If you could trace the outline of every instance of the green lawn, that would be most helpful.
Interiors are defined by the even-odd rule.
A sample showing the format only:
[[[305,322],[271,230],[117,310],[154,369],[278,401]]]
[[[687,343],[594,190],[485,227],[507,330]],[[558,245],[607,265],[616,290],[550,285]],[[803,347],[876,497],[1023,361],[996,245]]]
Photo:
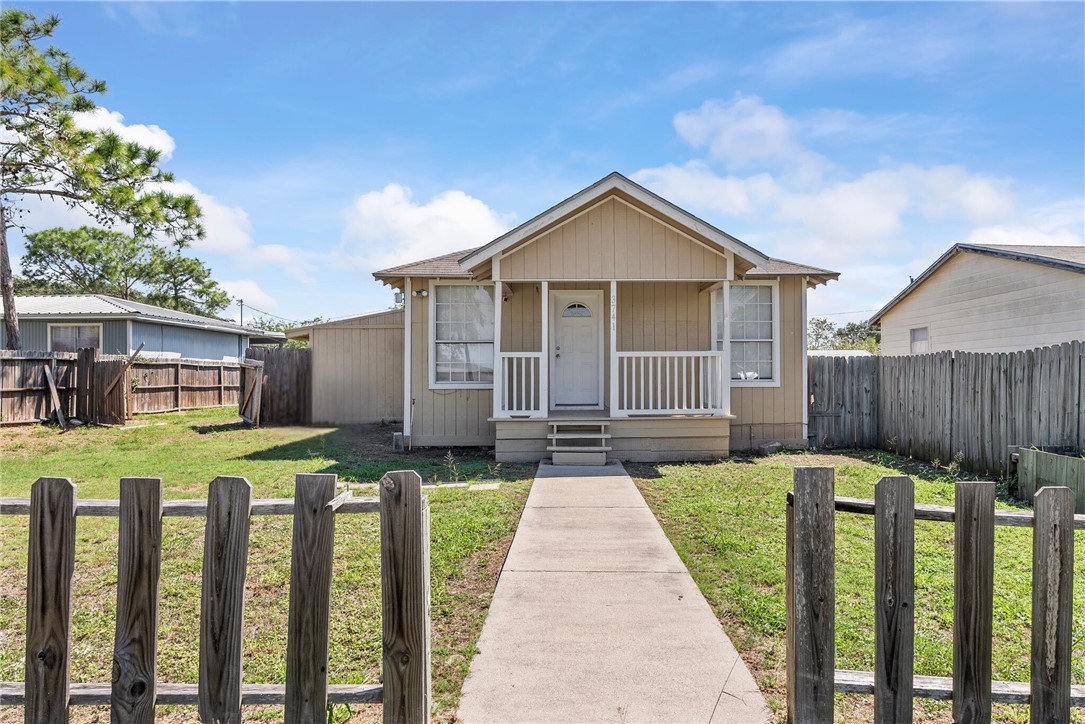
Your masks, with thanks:
[[[454,709],[504,556],[528,492],[532,466],[498,466],[484,453],[457,450],[450,459],[443,450],[391,455],[391,428],[248,428],[235,424],[236,410],[214,410],[138,418],[134,429],[82,428],[61,434],[56,428],[24,427],[0,429],[0,496],[25,498],[37,476],[69,476],[77,485],[80,498],[117,498],[120,476],[162,476],[167,498],[203,497],[215,475],[242,475],[254,486],[254,497],[291,497],[296,472],[331,472],[351,482],[374,481],[391,469],[417,469],[426,480],[504,479],[498,491],[470,491],[463,488],[425,488],[431,503],[434,695],[440,711]],[[337,519],[332,608],[330,674],[333,683],[376,682],[380,671],[379,516],[353,513]],[[244,666],[245,682],[284,682],[291,525],[289,516],[253,518],[247,585]],[[110,681],[115,604],[117,519],[81,517],[78,522],[72,645],[72,681]],[[169,517],[164,522],[158,667],[161,681],[196,682],[203,519]],[[2,516],[0,530],[0,679],[13,682],[23,679],[26,554],[27,536],[24,517]],[[355,716],[371,718],[378,707],[355,707]],[[276,711],[251,711],[245,717],[276,718]],[[191,711],[173,711],[171,718],[181,721],[191,718]],[[81,716],[91,718],[101,713],[85,710]],[[355,495],[376,495],[361,489]]]
[[[786,455],[708,465],[629,466],[630,472],[701,589],[756,676],[777,715],[783,711],[785,686],[785,494],[791,487],[793,465],[833,465],[836,469],[836,495],[873,499],[875,482],[883,475],[908,473],[916,483],[916,502],[953,505],[953,480],[946,472],[883,453],[856,455]],[[836,514],[836,624],[837,668],[868,670],[873,669],[873,516]],[[916,674],[950,676],[952,660],[953,525],[920,521],[916,525]],[[1003,680],[1029,681],[1031,533],[1030,529],[997,527],[994,615],[994,677]],[[1076,534],[1073,684],[1085,684],[1085,531]],[[847,722],[871,719],[870,697],[838,697],[838,719]],[[917,701],[917,720],[946,719],[945,704]],[[1027,707],[998,706],[995,717],[1002,721],[1028,721]],[[1000,500],[999,507],[1014,507]]]

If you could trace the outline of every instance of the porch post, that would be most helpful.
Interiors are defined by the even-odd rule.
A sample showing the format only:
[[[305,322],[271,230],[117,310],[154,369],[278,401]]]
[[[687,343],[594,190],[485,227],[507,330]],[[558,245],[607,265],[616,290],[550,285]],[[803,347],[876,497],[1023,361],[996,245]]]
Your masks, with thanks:
[[[549,391],[549,372],[550,368],[549,339],[549,281],[541,281],[540,286],[541,303],[540,358],[540,377],[539,381],[540,409],[540,415],[543,419],[548,417],[550,404]]]
[[[721,400],[722,414],[731,415],[731,316],[730,293],[730,281],[725,281],[720,292],[723,298],[723,315],[722,366],[720,383],[721,387]]]
[[[502,321],[502,299],[503,293],[500,272],[500,256],[495,256],[492,261],[492,274],[494,286],[494,360],[494,373],[492,400],[492,417],[497,418],[503,416],[502,404],[504,399],[505,382],[504,377],[504,364],[501,357]]]
[[[619,388],[618,375],[619,369],[617,351],[617,281],[613,279],[610,282],[610,294],[609,315],[610,325],[609,346],[610,368],[609,381],[609,412],[611,417],[619,416],[619,405],[618,392]]]
[[[403,416],[402,430],[405,445],[409,443],[411,435],[412,399],[412,339],[413,335],[412,318],[412,311],[414,300],[412,278],[407,276],[404,281],[404,325]]]

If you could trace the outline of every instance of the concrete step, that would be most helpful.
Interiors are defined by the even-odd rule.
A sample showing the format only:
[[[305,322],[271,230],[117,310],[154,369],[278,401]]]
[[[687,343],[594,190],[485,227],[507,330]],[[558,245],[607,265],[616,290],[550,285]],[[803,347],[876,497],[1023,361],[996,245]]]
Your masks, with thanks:
[[[606,464],[606,452],[560,451],[554,451],[552,457],[552,463],[555,465],[597,465],[601,466]]]
[[[553,446],[548,446],[546,451],[557,452],[555,451],[574,452],[609,452],[613,448],[606,446],[576,445],[555,445]]]

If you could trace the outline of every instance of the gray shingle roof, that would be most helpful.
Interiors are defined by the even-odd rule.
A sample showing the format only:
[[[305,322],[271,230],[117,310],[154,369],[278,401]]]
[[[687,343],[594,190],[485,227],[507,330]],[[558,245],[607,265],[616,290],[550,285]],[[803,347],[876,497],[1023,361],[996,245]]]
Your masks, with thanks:
[[[839,279],[839,272],[814,267],[780,259],[770,259],[768,264],[763,267],[756,267],[746,272],[744,276],[748,278],[759,278],[785,276],[805,276],[810,278],[811,282],[810,287],[820,283],[826,283],[830,280]]]
[[[459,260],[481,247],[476,247],[398,266],[375,272],[373,276],[377,278],[388,277],[453,277],[470,278],[470,273],[463,270],[459,264]]]
[[[16,297],[16,309],[20,317],[56,317],[60,316],[89,317],[141,318],[175,325],[277,339],[286,338],[282,333],[257,330],[214,318],[186,313],[161,307],[99,294],[84,295],[48,295]]]

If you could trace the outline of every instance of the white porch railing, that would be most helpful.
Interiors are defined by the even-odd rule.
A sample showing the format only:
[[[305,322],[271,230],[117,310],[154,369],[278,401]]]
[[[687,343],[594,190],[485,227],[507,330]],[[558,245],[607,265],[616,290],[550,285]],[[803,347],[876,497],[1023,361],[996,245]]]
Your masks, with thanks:
[[[540,417],[545,415],[547,404],[541,398],[542,391],[540,370],[542,365],[542,352],[501,352],[498,356],[498,368],[496,381],[500,414],[507,416]]]
[[[683,352],[618,352],[618,387],[617,414],[621,416],[647,414],[729,414],[729,390],[725,373],[725,353],[717,351],[687,351]]]

